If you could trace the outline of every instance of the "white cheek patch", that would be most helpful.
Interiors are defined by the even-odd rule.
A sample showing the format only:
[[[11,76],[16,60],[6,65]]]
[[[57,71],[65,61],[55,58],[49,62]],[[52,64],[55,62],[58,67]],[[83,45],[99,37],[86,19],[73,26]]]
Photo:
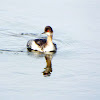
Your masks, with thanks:
[[[48,32],[44,33],[48,35],[48,36],[53,35],[52,33]]]

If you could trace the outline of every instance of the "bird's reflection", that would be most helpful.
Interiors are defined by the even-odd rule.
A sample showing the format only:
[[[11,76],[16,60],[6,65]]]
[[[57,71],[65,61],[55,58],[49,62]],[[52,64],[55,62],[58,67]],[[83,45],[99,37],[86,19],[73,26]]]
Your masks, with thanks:
[[[52,59],[54,55],[56,52],[50,52],[42,53],[37,51],[29,50],[28,51],[28,55],[32,56],[43,57],[45,58],[46,62],[46,67],[43,69],[46,69],[42,72],[45,77],[48,76],[50,76],[52,71]]]
[[[52,71],[52,64],[51,59],[52,61],[52,55],[48,54],[45,55],[46,64],[46,68],[43,68],[46,70],[43,71],[43,75],[47,76],[51,76],[50,75]]]

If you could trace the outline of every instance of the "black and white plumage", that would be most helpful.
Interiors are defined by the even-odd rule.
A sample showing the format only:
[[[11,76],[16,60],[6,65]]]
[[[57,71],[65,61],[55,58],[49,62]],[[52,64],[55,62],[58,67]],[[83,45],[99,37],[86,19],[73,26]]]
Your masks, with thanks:
[[[55,52],[57,49],[56,43],[55,45],[52,41],[53,31],[53,30],[50,26],[46,26],[43,33],[41,34],[47,34],[47,39],[41,39],[29,40],[27,44],[27,49],[29,50],[33,50],[43,52],[52,52],[50,51]]]

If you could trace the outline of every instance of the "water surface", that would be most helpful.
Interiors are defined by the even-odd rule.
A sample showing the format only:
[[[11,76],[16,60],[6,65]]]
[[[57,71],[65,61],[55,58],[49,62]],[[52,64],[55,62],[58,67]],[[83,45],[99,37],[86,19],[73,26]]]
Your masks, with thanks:
[[[72,100],[99,100],[100,98],[100,41],[100,27],[100,0],[80,0],[82,1],[74,0],[53,0],[49,1],[45,0],[36,0],[38,1],[30,0],[16,0],[18,1],[10,0],[3,0],[0,4],[0,99],[3,100],[34,100],[32,99],[40,100],[45,99],[52,100],[50,99],[57,100],[65,99]],[[54,33],[53,40],[57,45],[58,49],[56,53],[52,55],[45,55],[27,51],[26,46],[28,40],[32,39],[45,37],[45,35],[41,35],[46,25],[52,26]],[[48,62],[49,64],[51,61],[51,66],[49,69],[45,59],[49,59]],[[43,72],[50,72],[44,75]]]

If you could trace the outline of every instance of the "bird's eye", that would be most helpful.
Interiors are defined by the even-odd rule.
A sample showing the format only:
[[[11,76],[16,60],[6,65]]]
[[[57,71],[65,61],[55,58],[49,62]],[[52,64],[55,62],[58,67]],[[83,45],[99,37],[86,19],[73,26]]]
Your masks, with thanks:
[[[49,30],[46,31],[49,32]]]

